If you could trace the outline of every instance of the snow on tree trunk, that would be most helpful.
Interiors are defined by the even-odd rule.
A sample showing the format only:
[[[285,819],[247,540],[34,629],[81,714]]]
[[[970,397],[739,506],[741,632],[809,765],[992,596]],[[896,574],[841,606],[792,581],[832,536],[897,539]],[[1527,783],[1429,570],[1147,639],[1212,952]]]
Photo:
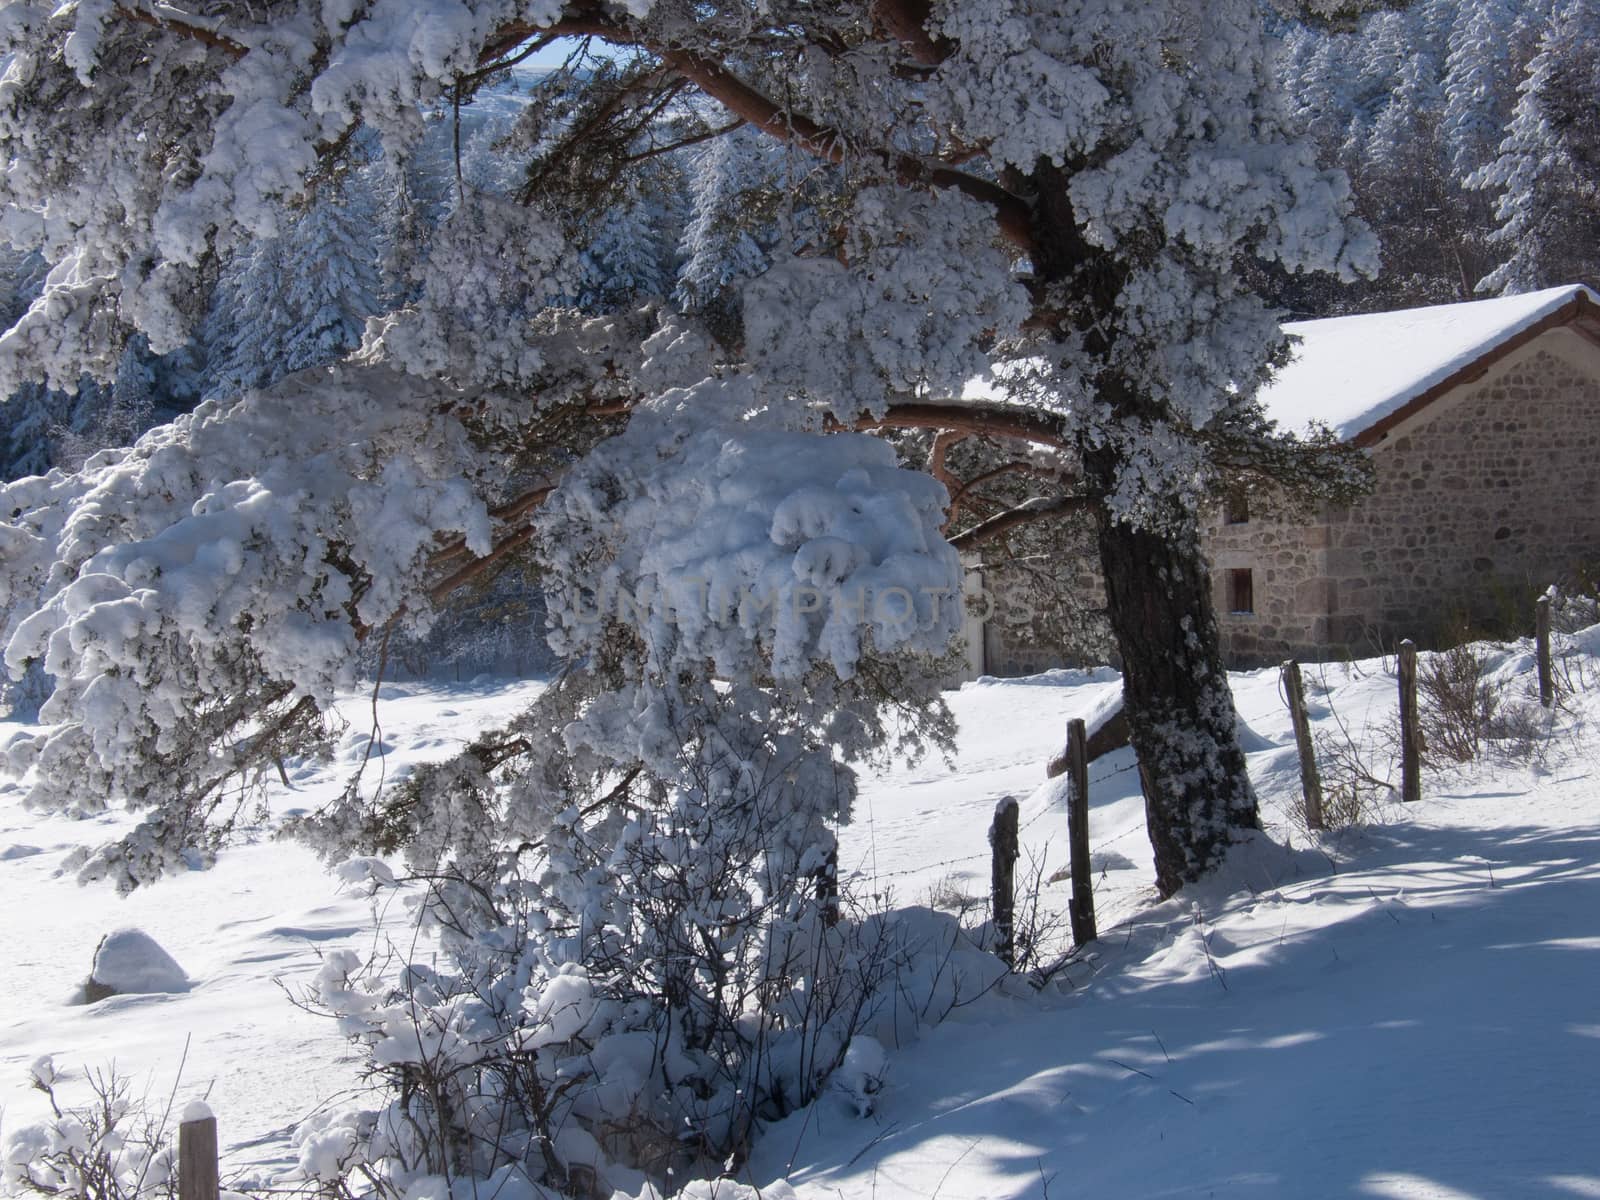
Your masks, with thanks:
[[[1112,625],[1122,660],[1125,704],[1145,795],[1148,832],[1154,853],[1158,889],[1167,896],[1219,865],[1236,831],[1257,827],[1256,802],[1236,734],[1233,703],[1222,658],[1207,572],[1192,522],[1185,536],[1163,536],[1103,517],[1097,535]]]

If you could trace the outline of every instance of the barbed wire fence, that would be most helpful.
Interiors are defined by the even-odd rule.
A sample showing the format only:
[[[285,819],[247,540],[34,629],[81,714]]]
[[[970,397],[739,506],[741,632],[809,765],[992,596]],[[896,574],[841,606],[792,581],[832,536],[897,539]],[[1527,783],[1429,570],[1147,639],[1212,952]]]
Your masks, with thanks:
[[[973,853],[889,871],[867,870],[868,861],[876,862],[876,839],[875,818],[871,818],[873,845],[863,856],[860,864],[851,873],[850,878],[867,882],[879,892],[885,882],[907,877],[924,875],[934,871],[992,860],[992,852],[988,848]],[[1237,714],[1239,723],[1253,728],[1256,724],[1275,718],[1281,719],[1287,711],[1287,698],[1280,680],[1278,695],[1282,706],[1251,715]],[[1092,856],[1121,841],[1144,832],[1145,826],[1142,822],[1092,844],[1089,850]],[[1114,778],[1138,770],[1137,760],[1101,772],[1089,779],[1091,796],[1097,786],[1105,784]],[[1047,817],[1064,815],[1058,807],[1048,804],[1041,807],[1018,831],[1019,837]]]

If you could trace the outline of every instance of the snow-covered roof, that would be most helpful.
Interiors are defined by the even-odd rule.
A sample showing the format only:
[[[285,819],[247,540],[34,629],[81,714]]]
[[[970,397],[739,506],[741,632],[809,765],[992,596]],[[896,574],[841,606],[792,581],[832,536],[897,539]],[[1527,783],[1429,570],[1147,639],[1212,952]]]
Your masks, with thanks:
[[[1343,439],[1357,439],[1413,402],[1426,402],[1430,393],[1516,341],[1571,306],[1571,317],[1592,305],[1600,305],[1600,297],[1582,285],[1571,285],[1522,295],[1398,311],[1284,324],[1285,331],[1302,339],[1292,360],[1260,395],[1264,410],[1286,431],[1301,432],[1318,420]]]

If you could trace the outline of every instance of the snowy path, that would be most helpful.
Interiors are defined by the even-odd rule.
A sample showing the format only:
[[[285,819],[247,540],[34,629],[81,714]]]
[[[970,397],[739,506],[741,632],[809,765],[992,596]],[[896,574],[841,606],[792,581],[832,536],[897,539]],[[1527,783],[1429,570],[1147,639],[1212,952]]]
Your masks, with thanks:
[[[992,996],[895,1055],[876,1113],[864,1121],[833,1099],[772,1129],[759,1147],[748,1177],[761,1184],[786,1176],[803,1200],[842,1197],[984,1199],[1007,1197],[1361,1197],[1472,1200],[1600,1196],[1600,750],[1582,732],[1556,741],[1546,769],[1497,767],[1429,780],[1429,799],[1410,809],[1386,808],[1383,826],[1326,838],[1324,849],[1244,853],[1228,875],[1104,931],[1095,972],[1075,971],[1077,989],[1048,1004]],[[1295,777],[1286,715],[1276,715],[1274,672],[1234,677],[1267,820],[1278,819]],[[1337,673],[1339,711],[1360,730],[1368,706],[1376,717],[1392,696],[1393,681],[1371,665]],[[887,798],[875,807],[879,825],[894,821]],[[1131,855],[1146,874],[1147,848],[1134,842]],[[1098,798],[1091,825],[1106,823]]]
[[[755,1178],[781,1174],[786,1161],[806,1164],[790,1175],[801,1196],[942,1196],[953,1199],[1047,1194],[1116,1196],[1481,1197],[1600,1196],[1600,830],[1507,824],[1474,831],[1417,822],[1374,836],[1356,868],[1289,881],[1258,897],[1201,898],[1199,924],[1186,901],[1165,905],[1106,943],[1100,979],[1045,1013],[1011,1001],[969,1022],[951,1021],[894,1060],[888,1090],[872,1120],[857,1121],[838,1106],[818,1113],[803,1139],[780,1127],[764,1143]],[[1459,802],[1499,810],[1500,799]],[[1594,781],[1572,785],[1593,800]]]

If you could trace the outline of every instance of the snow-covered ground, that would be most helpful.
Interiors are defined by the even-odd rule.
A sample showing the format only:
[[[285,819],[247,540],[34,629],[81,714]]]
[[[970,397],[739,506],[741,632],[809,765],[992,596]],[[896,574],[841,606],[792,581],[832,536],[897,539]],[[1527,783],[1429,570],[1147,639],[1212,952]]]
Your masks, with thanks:
[[[218,1116],[225,1168],[282,1167],[295,1161],[287,1136],[294,1122],[358,1084],[358,1059],[328,1021],[289,1002],[317,970],[324,950],[341,947],[372,948],[376,939],[410,937],[408,914],[389,892],[380,912],[360,889],[344,888],[308,850],[255,828],[211,870],[190,872],[120,898],[108,886],[79,887],[63,863],[76,847],[97,845],[125,828],[125,817],[74,822],[25,812],[0,783],[0,913],[4,913],[4,974],[0,989],[0,1133],[43,1114],[44,1096],[28,1089],[27,1067],[40,1055],[53,1054],[57,1069],[99,1068],[112,1063],[161,1105],[176,1083],[178,1104],[204,1096]],[[365,772],[397,776],[411,764],[446,757],[483,729],[523,708],[541,684],[480,683],[436,688],[421,684],[384,685],[379,711],[380,737]],[[104,933],[134,925],[154,937],[191,978],[188,993],[115,996],[87,1006],[72,1003]],[[276,789],[270,800],[278,813],[313,808],[333,796],[366,753],[372,725],[369,697],[350,701],[348,732],[332,765],[291,770],[292,790]]]
[[[771,1195],[780,1176],[802,1197],[1367,1197],[1600,1197],[1600,744],[1600,690],[1578,696],[1529,761],[1490,760],[1428,779],[1421,805],[1381,804],[1374,824],[1312,840],[1286,817],[1299,774],[1274,670],[1233,677],[1246,747],[1274,845],[1241,851],[1226,876],[1156,904],[1136,777],[1126,749],[1091,765],[1091,833],[1101,934],[1093,959],[1064,971],[1044,993],[992,993],[893,1053],[874,1112],[861,1118],[843,1097],[826,1099],[766,1133],[744,1175]],[[26,1090],[26,1065],[47,1052],[64,1068],[112,1061],[164,1101],[187,1047],[177,1102],[205,1095],[219,1116],[226,1168],[262,1175],[291,1160],[286,1131],[294,1121],[357,1082],[357,1061],[329,1025],[287,1001],[327,948],[409,936],[398,904],[376,914],[361,890],[341,889],[307,852],[261,835],[202,870],[123,899],[75,885],[61,864],[73,849],[115,833],[116,823],[37,819],[0,790],[0,900],[7,956],[0,1002],[0,1089],[6,1129],[35,1116],[43,1098]],[[844,836],[843,865],[855,894],[909,905],[987,890],[986,833],[998,798],[1021,799],[1024,849],[1048,877],[1065,864],[1064,790],[1043,778],[1069,717],[1092,715],[1118,687],[1113,675],[1059,672],[1029,680],[973,683],[950,696],[960,727],[957,759],[893,769],[870,781]],[[387,773],[444,753],[519,706],[538,684],[386,687],[380,708]],[[130,924],[150,932],[188,974],[190,990],[69,1005],[104,932]],[[1326,732],[1342,721],[1379,770],[1395,680],[1379,661],[1307,673],[1314,720]],[[302,771],[274,808],[311,807],[364,752],[371,716],[360,698],[339,764]],[[1526,688],[1532,666],[1525,647],[1494,656],[1512,695]],[[1582,641],[1591,682],[1600,687],[1600,631]],[[1043,906],[1065,909],[1067,884],[1045,884]]]

